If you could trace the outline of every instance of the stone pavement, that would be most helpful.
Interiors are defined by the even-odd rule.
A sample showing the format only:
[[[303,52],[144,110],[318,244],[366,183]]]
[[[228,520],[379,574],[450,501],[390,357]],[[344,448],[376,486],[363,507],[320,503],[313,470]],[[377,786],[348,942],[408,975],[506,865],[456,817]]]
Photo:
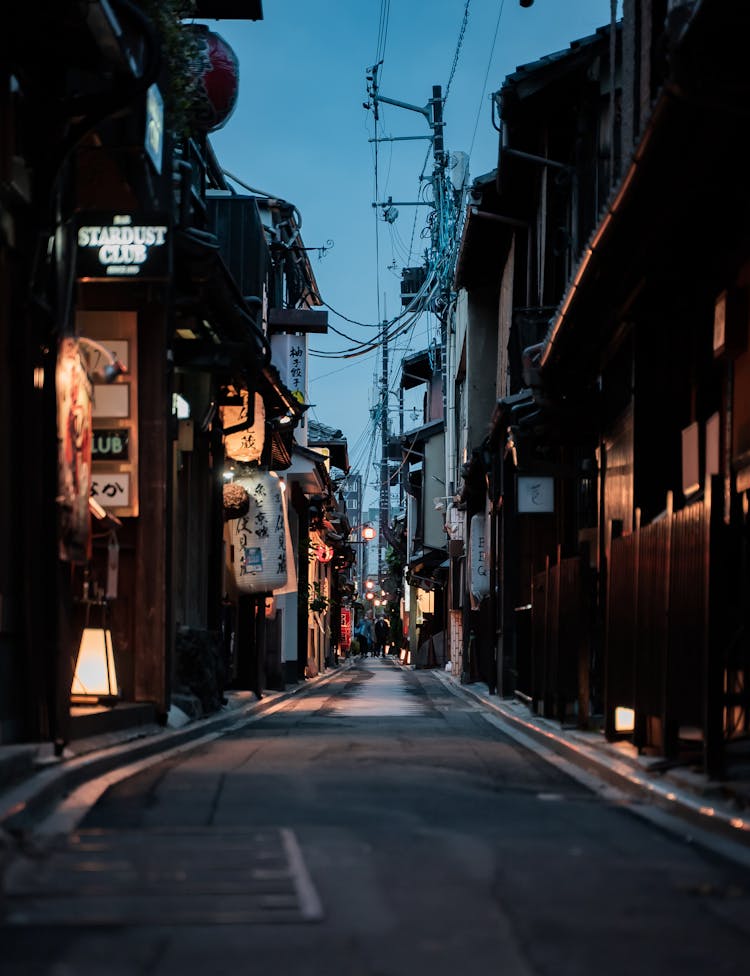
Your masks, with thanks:
[[[350,659],[339,666],[282,691],[266,691],[259,701],[252,692],[227,692],[227,705],[212,715],[191,721],[177,729],[153,724],[72,741],[59,758],[53,755],[51,744],[0,745],[0,856],[13,835],[22,836],[61,799],[89,781],[127,766],[177,750],[188,749],[197,740],[218,736],[234,726],[259,718],[292,697],[305,694],[330,680],[355,661]]]
[[[482,683],[463,685],[449,674],[436,668],[430,672],[454,693],[474,702],[492,723],[529,748],[555,758],[581,779],[589,775],[638,796],[644,805],[653,807],[652,819],[657,819],[659,810],[681,816],[697,828],[746,847],[750,859],[750,778],[716,782],[688,768],[668,766],[656,757],[640,756],[629,742],[609,743],[601,733],[563,727],[557,722],[535,715],[524,703],[491,695]],[[259,702],[250,692],[229,693],[229,704],[219,712],[174,730],[155,725],[72,742],[60,759],[53,756],[45,745],[0,746],[0,856],[13,836],[21,837],[60,800],[88,782],[139,762],[148,762],[174,751],[189,749],[195,741],[218,737],[233,727],[257,719],[295,695],[303,695],[357,662],[357,658],[282,692],[267,692]],[[395,657],[385,658],[396,667],[403,667]]]
[[[587,731],[561,726],[559,722],[535,715],[525,702],[490,695],[486,685],[479,682],[465,685],[445,671],[435,670],[436,676],[456,694],[474,701],[500,720],[503,730],[530,748],[553,753],[571,769],[579,769],[583,778],[588,773],[639,799],[642,809],[647,805],[652,809],[648,818],[658,823],[661,814],[676,815],[703,834],[700,840],[717,837],[716,852],[721,853],[721,837],[732,845],[747,847],[747,854],[739,856],[750,865],[750,766],[738,767],[737,778],[716,781],[689,767],[669,764],[660,757],[641,755],[630,742],[608,742],[600,731]]]

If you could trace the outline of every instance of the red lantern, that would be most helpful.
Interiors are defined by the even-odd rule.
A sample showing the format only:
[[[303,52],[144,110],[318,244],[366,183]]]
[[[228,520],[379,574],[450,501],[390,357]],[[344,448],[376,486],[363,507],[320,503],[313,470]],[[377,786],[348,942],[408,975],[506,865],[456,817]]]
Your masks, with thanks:
[[[236,107],[239,85],[239,62],[234,52],[224,39],[203,25],[192,25],[198,50],[195,66],[195,72],[200,98],[194,125],[206,132],[216,131],[226,123]]]
[[[321,542],[316,549],[316,558],[321,563],[329,563],[333,557],[333,548]]]

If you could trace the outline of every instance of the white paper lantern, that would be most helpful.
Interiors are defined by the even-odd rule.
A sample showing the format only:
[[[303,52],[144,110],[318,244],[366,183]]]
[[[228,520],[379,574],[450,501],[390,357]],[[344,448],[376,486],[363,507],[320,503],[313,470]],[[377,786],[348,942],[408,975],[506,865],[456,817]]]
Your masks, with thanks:
[[[245,488],[250,498],[249,511],[245,516],[228,522],[235,581],[240,594],[254,594],[268,592],[284,587],[288,580],[287,542],[288,528],[280,478],[273,472],[259,471],[237,478],[234,482]]]

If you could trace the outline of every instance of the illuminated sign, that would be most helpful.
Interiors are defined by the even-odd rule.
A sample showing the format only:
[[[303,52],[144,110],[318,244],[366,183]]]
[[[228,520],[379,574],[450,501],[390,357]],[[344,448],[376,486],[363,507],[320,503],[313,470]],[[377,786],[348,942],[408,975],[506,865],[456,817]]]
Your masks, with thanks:
[[[92,441],[92,460],[112,460],[125,461],[129,460],[129,430],[125,427],[114,429],[101,429],[95,428]]]
[[[162,218],[152,214],[148,217],[124,214],[106,215],[88,215],[80,215],[77,221],[76,241],[77,249],[77,274],[80,279],[119,279],[124,277],[153,278],[165,278],[168,270],[168,223]]]

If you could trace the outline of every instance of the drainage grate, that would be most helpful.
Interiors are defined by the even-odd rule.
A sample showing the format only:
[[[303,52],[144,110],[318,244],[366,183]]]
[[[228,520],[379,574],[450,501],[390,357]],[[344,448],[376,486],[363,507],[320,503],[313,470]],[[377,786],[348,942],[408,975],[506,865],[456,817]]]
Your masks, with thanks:
[[[322,906],[305,867],[295,835],[288,829],[181,828],[135,831],[83,830],[71,835],[64,846],[41,858],[17,857],[5,871],[5,925],[195,925],[310,922],[322,919]]]

